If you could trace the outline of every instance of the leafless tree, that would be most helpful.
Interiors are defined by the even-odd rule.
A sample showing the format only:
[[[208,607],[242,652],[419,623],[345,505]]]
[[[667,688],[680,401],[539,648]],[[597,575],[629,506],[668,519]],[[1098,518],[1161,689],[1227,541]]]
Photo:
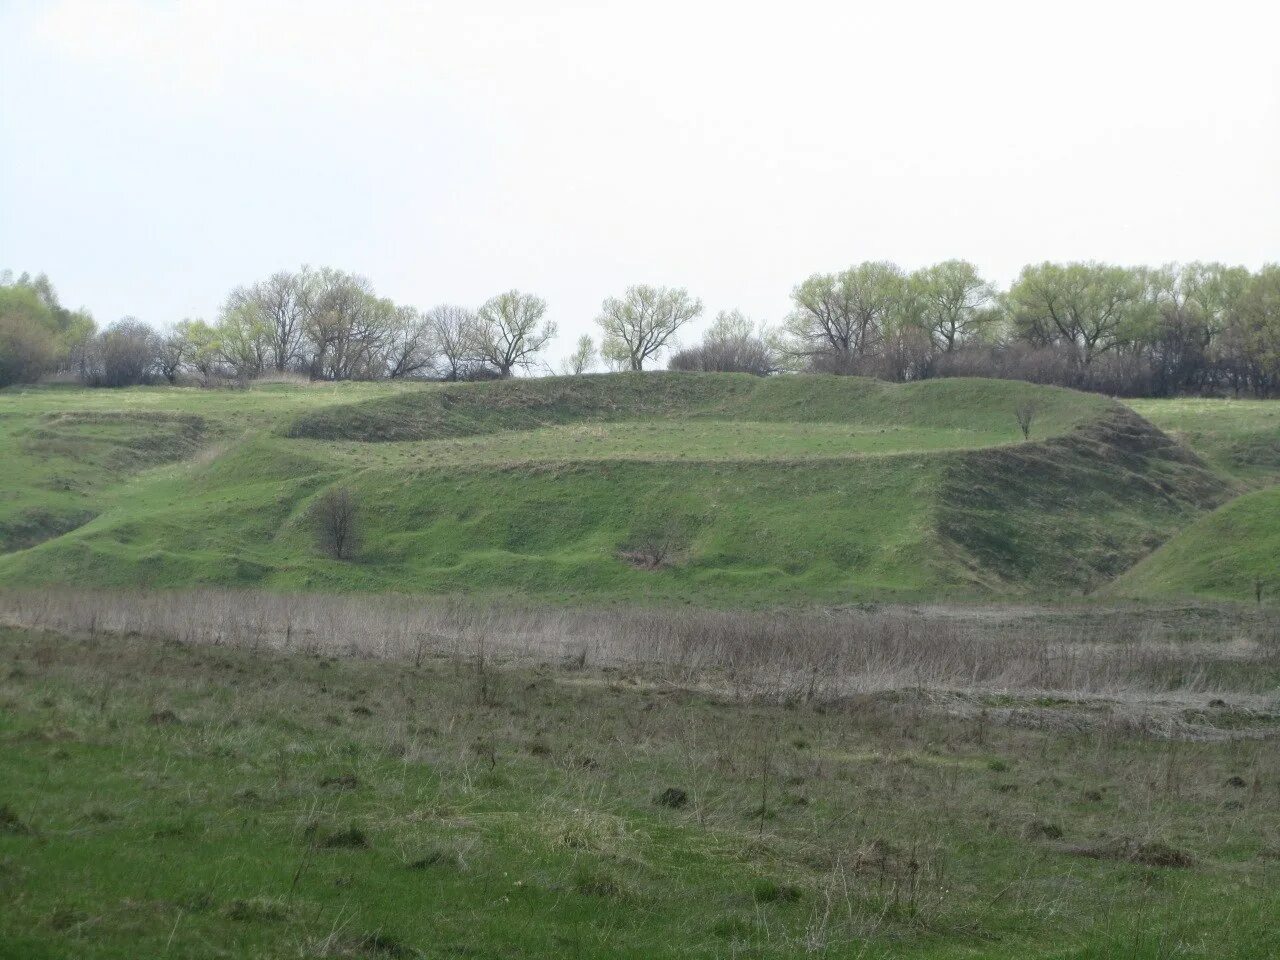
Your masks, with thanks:
[[[192,346],[190,338],[180,329],[175,329],[158,340],[156,365],[161,375],[171,385],[176,382],[179,374],[191,358]]]
[[[775,333],[763,324],[757,325],[738,310],[728,312],[721,312],[706,333],[701,344],[679,351],[669,361],[669,369],[693,372],[742,372],[765,376],[780,370],[780,354]]]
[[[269,355],[267,359],[277,372],[283,372],[299,359],[302,351],[309,308],[309,300],[314,291],[314,273],[309,267],[304,266],[299,272],[280,271],[260,282],[233,290],[228,299],[226,311],[247,305],[260,320]]]
[[[545,301],[534,295],[511,290],[492,298],[484,304],[476,314],[475,337],[476,357],[494,368],[503,379],[510,377],[517,367],[527,368],[532,365],[535,357],[556,334],[555,322],[544,320],[547,306]]]
[[[466,308],[453,305],[439,305],[428,311],[425,318],[430,330],[435,347],[439,354],[440,374],[444,380],[454,381],[466,379],[471,366],[475,364],[476,348],[475,344],[476,322],[474,313]]]
[[[131,386],[150,382],[157,372],[157,364],[160,348],[159,337],[147,324],[127,316],[95,336],[87,352],[84,367],[84,378],[90,385],[112,387]]]
[[[327,555],[337,560],[350,560],[359,549],[361,537],[359,508],[357,498],[349,487],[336,487],[323,492],[313,503],[310,511],[319,548]]]
[[[602,353],[611,360],[634,371],[642,370],[645,361],[665,348],[681,327],[701,314],[703,305],[699,299],[691,297],[685,289],[639,285],[628,288],[622,298],[607,298],[596,321],[603,330]]]
[[[1014,409],[1016,419],[1025,441],[1029,439],[1036,415],[1039,411],[1039,404],[1037,400],[1029,398],[1018,402]]]
[[[310,364],[313,377],[330,380],[365,379],[376,375],[377,362],[385,345],[396,314],[394,304],[375,295],[370,281],[364,277],[322,267],[316,274],[314,292],[308,299],[307,333],[313,350]]]
[[[619,552],[620,557],[634,565],[651,570],[659,569],[674,562],[677,555],[686,545],[686,536],[679,524],[675,520],[653,521],[641,528],[633,537],[629,546]]]
[[[401,306],[395,309],[394,316],[387,333],[384,351],[383,375],[391,379],[398,379],[423,376],[433,369],[435,358],[435,350],[430,322],[413,307]]]

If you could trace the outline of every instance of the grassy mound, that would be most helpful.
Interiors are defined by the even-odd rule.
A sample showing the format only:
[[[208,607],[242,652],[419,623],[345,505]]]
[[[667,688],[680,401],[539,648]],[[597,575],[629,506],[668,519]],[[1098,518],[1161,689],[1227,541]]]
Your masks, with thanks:
[[[1136,415],[1118,407],[1072,434],[1043,443],[1012,446],[948,457],[945,488],[939,499],[940,530],[967,559],[970,568],[1035,592],[1058,589],[1088,590],[1119,574],[1201,512],[1221,502],[1227,487],[1197,456]]]
[[[858,600],[891,597],[1057,594],[1090,589],[1108,579],[1222,497],[1223,482],[1147,422],[1104,398],[1005,381],[947,380],[900,386],[853,378],[646,374],[410,388],[366,387],[227,392],[200,407],[213,448],[81,497],[82,525],[42,544],[0,557],[0,582],[167,586],[251,584],[274,588],[493,593],[558,599],[681,600],[725,604]],[[353,489],[365,522],[363,551],[350,563],[327,559],[318,552],[308,511],[316,494],[337,483]],[[202,399],[185,390],[113,394],[177,418]],[[74,392],[30,392],[18,410],[30,419],[74,413]],[[1012,411],[1030,399],[1038,406],[1032,442],[1023,443]]]
[[[1232,501],[1185,529],[1120,578],[1111,592],[1121,596],[1152,597],[1184,596],[1253,600],[1260,584],[1265,601],[1280,598],[1280,489],[1266,485],[1280,483],[1280,402],[1260,400],[1180,398],[1167,400],[1134,400],[1129,405],[1200,455],[1219,474],[1229,479],[1237,491],[1264,488]]]
[[[1265,599],[1273,601],[1280,597],[1280,487],[1272,487],[1240,496],[1192,524],[1122,576],[1112,590],[1121,596],[1202,596],[1253,601],[1260,582]]]
[[[1008,381],[936,380],[898,386],[873,379],[842,377],[793,377],[759,378],[738,374],[702,375],[651,373],[579,377],[560,377],[447,386],[301,413],[283,429],[286,436],[321,440],[420,441],[528,430],[573,423],[660,420],[689,420],[857,424],[957,431],[958,441],[968,434],[978,437],[973,446],[1012,441],[1016,436],[1013,409],[1019,402],[1034,398],[1037,404],[1036,433],[1041,436],[1061,433],[1092,418],[1109,405],[1102,399],[1069,391]]]

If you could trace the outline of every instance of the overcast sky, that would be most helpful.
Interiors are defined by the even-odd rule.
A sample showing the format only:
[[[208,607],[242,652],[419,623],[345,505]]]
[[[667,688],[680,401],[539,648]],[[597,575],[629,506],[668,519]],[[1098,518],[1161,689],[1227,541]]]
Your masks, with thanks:
[[[542,294],[563,331],[555,356],[592,323],[601,299],[637,282],[687,286],[713,312],[738,306],[758,318],[781,319],[793,285],[809,274],[885,258],[909,268],[961,256],[1003,284],[1027,261],[1092,258],[1134,264],[1205,258],[1255,266],[1280,259],[1280,10],[1275,2],[773,2],[482,0],[451,2],[0,0],[0,268],[48,272],[68,305],[89,307],[101,323],[130,313],[155,324],[215,315],[228,289],[285,267],[326,264],[369,275],[382,295],[424,307],[443,301],[473,304],[512,286]]]

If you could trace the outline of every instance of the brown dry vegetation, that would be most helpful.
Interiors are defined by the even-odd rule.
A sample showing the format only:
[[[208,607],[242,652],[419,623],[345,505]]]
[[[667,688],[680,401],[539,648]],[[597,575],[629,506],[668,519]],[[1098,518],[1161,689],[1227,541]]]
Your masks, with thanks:
[[[591,609],[485,604],[467,600],[394,596],[328,596],[220,590],[132,591],[9,589],[0,592],[0,624],[78,635],[139,635],[191,643],[414,661],[440,655],[486,659],[499,663],[558,663],[643,669],[669,683],[754,699],[823,701],[860,693],[908,689],[935,693],[1010,692],[1151,701],[1218,693],[1244,704],[1263,699],[1280,678],[1280,610],[1239,606],[1069,608],[905,606],[775,613],[609,607]]]

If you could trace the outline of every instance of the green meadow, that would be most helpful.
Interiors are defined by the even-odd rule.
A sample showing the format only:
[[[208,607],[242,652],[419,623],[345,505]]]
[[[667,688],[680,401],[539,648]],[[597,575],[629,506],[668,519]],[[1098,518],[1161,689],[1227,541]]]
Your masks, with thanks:
[[[939,380],[901,386],[856,378],[646,374],[449,385],[261,384],[242,389],[41,387],[0,391],[0,844],[0,957],[534,958],[1267,958],[1278,955],[1280,662],[1274,613],[1277,504],[1274,405],[1235,401],[1116,401],[1004,380]],[[359,546],[342,560],[322,550],[315,505],[339,489],[357,506]]]
[[[414,663],[290,654],[105,635],[77,639],[12,630],[0,634],[0,735],[5,767],[0,800],[0,956],[17,959],[162,957],[361,958],[509,957],[766,958],[1272,958],[1280,951],[1277,712],[1249,692],[1280,681],[1274,657],[1223,695],[1172,695],[1171,703],[1005,692],[902,691],[777,704],[674,686],[641,670],[584,665],[496,666],[481,659],[430,656]]]

